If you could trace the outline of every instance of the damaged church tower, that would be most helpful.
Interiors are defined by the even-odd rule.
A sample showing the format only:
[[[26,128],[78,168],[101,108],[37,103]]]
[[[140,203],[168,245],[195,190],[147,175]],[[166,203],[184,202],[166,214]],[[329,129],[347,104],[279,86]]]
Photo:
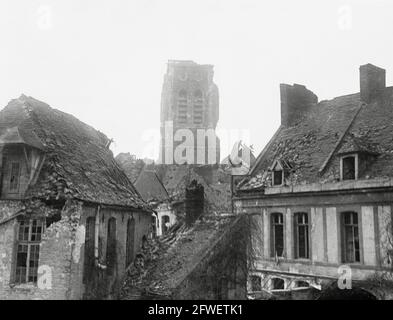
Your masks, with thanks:
[[[213,77],[214,73],[212,65],[200,65],[192,61],[169,60],[167,67],[167,71],[164,78],[161,101],[161,118],[160,163],[169,164],[217,164],[220,160],[220,147],[219,140],[215,133],[216,128],[219,116],[219,100],[218,87],[213,81]]]

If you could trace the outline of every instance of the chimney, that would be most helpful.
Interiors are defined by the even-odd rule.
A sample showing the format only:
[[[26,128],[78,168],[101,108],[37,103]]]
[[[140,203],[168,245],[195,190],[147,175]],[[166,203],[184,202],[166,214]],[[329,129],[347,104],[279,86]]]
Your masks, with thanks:
[[[186,186],[185,209],[185,215],[186,225],[189,226],[193,224],[203,213],[204,209],[204,187],[195,180],[193,180],[187,188]]]
[[[360,71],[360,95],[363,102],[369,103],[373,99],[378,96],[381,91],[386,87],[386,70],[378,67],[371,64],[361,65],[359,69]]]
[[[286,84],[280,84],[281,106],[281,124],[286,127],[289,127],[295,124],[297,120],[301,119],[301,116],[305,114],[312,105],[318,103],[318,98],[313,92],[309,90],[303,85],[295,84],[293,86]]]

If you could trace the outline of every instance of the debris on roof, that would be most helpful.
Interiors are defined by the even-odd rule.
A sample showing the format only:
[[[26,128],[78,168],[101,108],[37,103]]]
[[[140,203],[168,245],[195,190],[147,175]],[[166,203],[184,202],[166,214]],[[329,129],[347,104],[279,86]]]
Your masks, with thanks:
[[[31,97],[22,95],[19,99],[12,100],[0,113],[0,133],[3,143],[7,141],[11,143],[20,142],[41,149],[45,148],[45,161],[36,183],[28,189],[27,196],[43,198],[60,197],[72,197],[87,201],[105,204],[127,206],[144,209],[148,208],[126,175],[116,162],[111,151],[106,146],[109,140],[105,135],[70,115],[52,108],[48,105]]]
[[[388,87],[382,92],[380,98],[368,104],[362,103],[359,93],[338,97],[328,101],[322,101],[308,109],[301,121],[292,126],[280,128],[273,139],[259,157],[251,172],[251,176],[243,181],[240,186],[240,191],[259,190],[270,185],[268,169],[276,159],[285,159],[291,166],[291,173],[288,177],[287,184],[305,184],[318,182],[322,183],[333,182],[339,180],[339,174],[335,160],[340,154],[348,152],[364,152],[378,155],[367,167],[364,176],[368,178],[393,177],[393,139],[391,133],[393,129],[393,114],[392,110],[393,94],[393,87]],[[327,166],[321,173],[320,168]]]
[[[122,299],[136,299],[155,298],[166,299],[170,298],[173,292],[181,283],[194,269],[200,262],[203,258],[215,245],[221,238],[238,221],[239,217],[229,216],[224,217],[210,216],[204,216],[195,222],[192,226],[188,227],[183,223],[178,223],[172,227],[169,233],[160,239],[151,240],[141,251],[137,256],[134,263],[128,270],[128,275],[122,289]]]

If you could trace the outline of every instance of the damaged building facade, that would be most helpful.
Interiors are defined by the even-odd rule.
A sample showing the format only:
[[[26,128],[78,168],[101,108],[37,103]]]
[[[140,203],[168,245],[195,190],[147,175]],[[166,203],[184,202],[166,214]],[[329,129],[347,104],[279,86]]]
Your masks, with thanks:
[[[136,253],[149,236],[152,212],[142,199],[130,181],[114,160],[112,153],[109,149],[110,141],[104,134],[81,122],[72,116],[52,108],[40,101],[23,95],[18,99],[12,100],[0,113],[1,194],[0,203],[0,299],[63,299],[104,298],[114,294],[127,268],[132,262]]]
[[[368,290],[371,279],[382,279],[390,288],[387,293],[378,294],[370,288],[370,292],[374,297],[384,299],[391,295],[391,277],[393,253],[392,229],[393,181],[393,87],[386,87],[384,69],[368,64],[360,67],[360,93],[338,97],[328,101],[319,101],[315,94],[302,85],[281,84],[281,125],[259,156],[247,179],[238,185],[233,198],[236,213],[253,215],[259,227],[253,238],[258,258],[249,280],[249,292],[293,292],[306,288],[324,289],[336,284],[339,276],[343,274],[343,266],[351,271],[352,285]]]

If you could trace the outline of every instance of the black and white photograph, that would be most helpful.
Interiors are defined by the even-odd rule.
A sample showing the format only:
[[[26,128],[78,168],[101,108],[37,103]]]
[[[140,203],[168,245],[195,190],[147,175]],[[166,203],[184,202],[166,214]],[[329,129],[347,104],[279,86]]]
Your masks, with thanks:
[[[287,300],[393,300],[393,43],[389,37],[393,30],[393,2],[388,0],[279,0],[0,0],[0,300],[85,300],[126,301],[128,308],[143,302],[143,317],[174,319],[192,315],[202,318],[225,316],[240,319],[251,305],[255,307]]]

